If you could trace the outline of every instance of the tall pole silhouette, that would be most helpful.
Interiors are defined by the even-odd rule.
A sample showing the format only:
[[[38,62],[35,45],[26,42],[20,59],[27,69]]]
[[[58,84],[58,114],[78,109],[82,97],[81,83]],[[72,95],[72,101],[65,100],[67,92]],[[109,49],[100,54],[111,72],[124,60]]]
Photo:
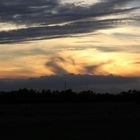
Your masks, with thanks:
[[[64,86],[65,91],[67,88],[67,81],[65,79]]]

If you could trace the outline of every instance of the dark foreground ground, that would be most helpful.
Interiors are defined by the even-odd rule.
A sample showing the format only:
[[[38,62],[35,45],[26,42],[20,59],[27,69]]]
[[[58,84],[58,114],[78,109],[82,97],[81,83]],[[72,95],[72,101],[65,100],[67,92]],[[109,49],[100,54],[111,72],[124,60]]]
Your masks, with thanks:
[[[41,140],[59,140],[57,139],[66,140],[140,140],[140,104],[133,102],[110,102],[78,103],[56,103],[51,103],[27,104],[0,104],[0,138],[2,139],[12,139],[12,138],[21,140],[22,139],[27,139],[32,140],[36,139]]]

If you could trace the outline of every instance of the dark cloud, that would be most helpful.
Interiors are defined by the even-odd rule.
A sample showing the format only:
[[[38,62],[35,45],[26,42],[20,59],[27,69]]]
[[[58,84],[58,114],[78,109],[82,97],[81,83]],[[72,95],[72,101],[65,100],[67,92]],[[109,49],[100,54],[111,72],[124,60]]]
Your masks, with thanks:
[[[9,60],[18,59],[22,57],[34,56],[45,55],[50,55],[50,52],[42,49],[43,48],[31,48],[31,49],[15,50],[11,49],[9,50],[5,50],[1,51],[0,56],[0,60],[7,60],[8,61]]]
[[[44,27],[34,27],[26,29],[13,30],[8,32],[0,32],[0,43],[13,43],[22,41],[26,41],[42,39],[48,39],[62,37],[67,37],[73,35],[71,34],[87,33],[95,31],[100,29],[111,28],[115,27],[117,24],[121,24],[119,23],[125,19],[110,19],[112,20],[108,20],[92,21],[81,21],[72,23],[62,26],[56,25],[58,26],[48,27],[50,26]]]
[[[94,65],[86,66],[84,67],[84,71],[87,73],[89,73],[92,74],[90,73],[94,74],[95,74],[95,73],[98,69],[104,65],[105,64],[96,64],[98,65]]]
[[[137,7],[128,8],[122,7],[129,2],[132,2],[132,0],[105,0],[102,2],[97,3],[93,5],[82,7],[83,6],[78,6],[74,4],[67,4],[63,5],[57,0],[5,0],[1,0],[0,5],[0,21],[8,23],[6,22],[17,24],[24,24],[28,27],[24,29],[20,29],[4,32],[0,31],[0,43],[14,43],[24,41],[30,41],[40,39],[45,39],[70,36],[75,34],[86,33],[92,32],[100,29],[116,27],[114,26],[121,24],[122,22],[126,22],[131,19],[132,20],[137,20],[133,17],[127,18],[99,20],[97,20],[97,17],[104,16],[120,14],[125,13],[129,14],[129,12],[130,12],[137,9]],[[50,24],[52,25],[53,23],[53,26],[49,26]],[[34,25],[34,27],[30,26]],[[63,24],[66,23],[68,24]]]
[[[136,64],[140,65],[140,61],[136,61],[136,62],[133,63]]]
[[[99,67],[100,69],[100,65],[93,65],[91,66],[87,66],[84,68],[87,73],[91,73],[94,74]]]
[[[68,73],[62,66],[61,67],[59,63],[62,63],[60,62],[64,63],[67,61],[63,58],[59,56],[57,56],[55,57],[50,58],[50,60],[46,63],[46,67],[50,69],[51,69],[51,71],[55,74],[61,75],[68,74]]]
[[[64,66],[63,68],[62,63],[65,67],[65,65],[72,65],[74,68],[76,64],[77,65],[74,59],[70,57],[66,58],[68,57],[64,58],[58,55],[56,55],[54,56],[49,58],[47,63],[45,64],[46,68],[51,70],[54,74],[59,75],[64,75],[72,73],[73,72],[68,72],[71,70],[66,70]],[[99,69],[103,67],[102,66],[106,65],[106,64],[110,63],[109,60],[108,62],[104,62],[96,64],[90,65],[82,66],[80,71],[83,73],[92,74],[96,74]]]
[[[109,76],[104,76],[98,75],[100,76],[92,75],[79,75],[68,74],[64,75],[59,75],[42,77],[38,78],[20,79],[1,79],[0,82],[0,90],[13,90],[21,88],[25,88],[43,89],[41,88],[50,89],[57,89],[61,90],[65,88],[64,87],[65,79],[67,82],[67,86],[68,88],[72,88],[74,90],[86,90],[91,89],[98,92],[112,92],[112,93],[126,90],[131,89],[140,89],[139,85],[140,83],[140,78],[138,77],[126,77],[107,75]]]
[[[57,55],[55,56],[54,56],[50,58],[49,59],[47,63],[44,65],[48,68],[52,70],[51,71],[55,74],[60,75],[70,74],[69,73],[66,69],[61,66],[61,64],[65,65],[69,64],[75,66],[76,64],[75,60],[74,59],[70,57],[64,58],[58,55]]]
[[[133,1],[131,0],[106,0],[103,2],[98,3],[87,7],[75,6],[77,5],[71,4],[61,5],[58,0],[30,0],[32,1],[24,0],[12,0],[14,1],[6,0],[1,0],[0,9],[1,21],[12,21],[18,23],[26,23],[30,24],[34,23],[49,24],[53,24],[60,23],[68,21],[77,20],[89,17],[93,17],[111,14],[116,13],[126,12],[133,9],[114,9],[114,7],[118,6],[122,6],[122,5]]]
[[[120,52],[124,51],[122,47],[116,46],[118,47],[114,46],[116,47],[105,47],[97,46],[96,49],[102,52],[109,52],[107,53],[112,52],[119,52],[122,51]]]
[[[111,63],[109,61],[107,62],[103,62],[98,64],[90,65],[84,67],[84,72],[90,74],[96,74],[97,71],[105,65]]]

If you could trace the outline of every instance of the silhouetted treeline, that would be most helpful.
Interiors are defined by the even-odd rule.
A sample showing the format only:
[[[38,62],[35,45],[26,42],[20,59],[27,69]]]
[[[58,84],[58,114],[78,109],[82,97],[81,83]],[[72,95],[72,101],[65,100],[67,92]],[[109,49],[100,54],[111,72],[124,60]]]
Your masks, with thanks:
[[[21,90],[6,92],[0,92],[0,103],[41,103],[60,102],[60,103],[67,102],[77,102],[75,103],[82,102],[138,102],[139,104],[140,100],[140,91],[135,90],[131,90],[117,94],[105,93],[103,94],[94,92],[94,91],[89,90],[87,91],[75,92],[70,89],[62,91],[54,90],[56,91],[46,90],[38,91],[31,89],[19,89]]]

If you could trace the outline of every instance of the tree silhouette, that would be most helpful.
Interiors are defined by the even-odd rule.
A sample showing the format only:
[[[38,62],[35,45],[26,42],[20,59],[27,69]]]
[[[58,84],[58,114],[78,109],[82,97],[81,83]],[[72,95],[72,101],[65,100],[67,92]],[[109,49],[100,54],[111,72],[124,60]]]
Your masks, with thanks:
[[[87,91],[75,92],[70,89],[65,90],[61,91],[56,90],[52,91],[48,89],[48,90],[43,89],[42,91],[37,91],[32,89],[28,89],[24,88],[25,89],[20,89],[16,91],[3,92],[2,90],[0,93],[0,103],[30,103],[55,102],[139,102],[140,100],[140,91],[134,90],[124,91],[118,94],[104,93],[106,94],[97,93],[93,91],[89,90]]]

